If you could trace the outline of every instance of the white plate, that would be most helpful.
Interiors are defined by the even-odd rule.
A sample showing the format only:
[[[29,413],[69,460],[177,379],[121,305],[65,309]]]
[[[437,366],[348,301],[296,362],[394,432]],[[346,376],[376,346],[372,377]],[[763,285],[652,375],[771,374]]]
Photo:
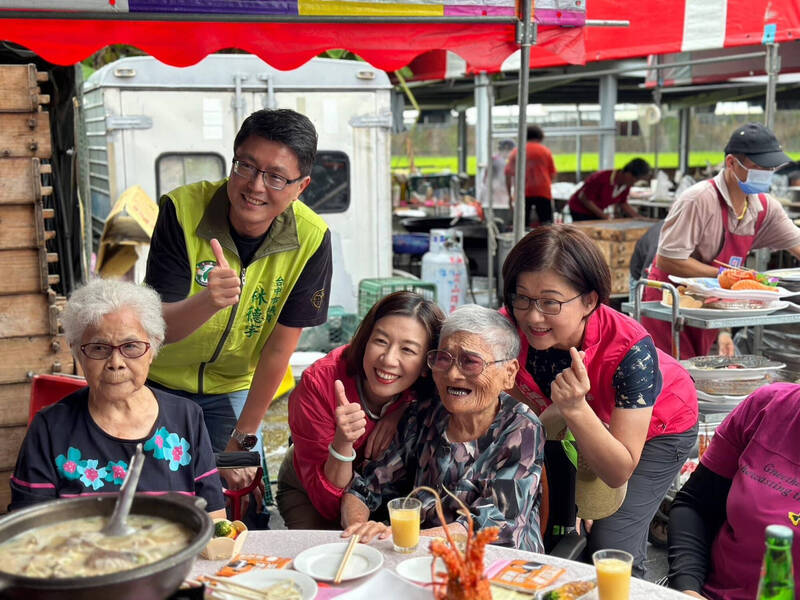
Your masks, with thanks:
[[[787,301],[777,301],[772,305],[766,308],[750,309],[739,309],[735,310],[711,308],[679,308],[679,313],[684,315],[691,316],[711,318],[738,317],[746,317],[764,315],[786,308],[789,304]],[[666,304],[662,300],[661,305],[671,309],[671,305]]]
[[[231,582],[239,584],[262,591],[282,581],[291,580],[300,588],[302,596],[302,600],[311,600],[316,597],[318,590],[317,584],[312,578],[305,574],[293,570],[283,569],[260,569],[249,571],[229,578]],[[234,598],[222,592],[216,592],[214,596],[222,598]]]
[[[725,404],[741,402],[749,396],[747,395],[719,395],[709,394],[701,390],[696,390],[697,394],[698,400],[706,402],[718,403]]]
[[[795,295],[798,293],[779,286],[775,288],[775,291],[765,290],[733,290],[720,288],[717,278],[684,278],[671,275],[668,277],[673,283],[686,286],[689,293],[707,297],[718,297],[724,299],[738,299],[769,300]]]
[[[313,547],[301,552],[294,560],[294,569],[321,581],[333,581],[348,544],[343,542],[341,543],[331,543]],[[384,560],[382,554],[373,547],[358,542],[355,547],[344,571],[342,581],[359,578],[371,574],[380,568]]]
[[[766,271],[763,273],[769,277],[773,277],[787,281],[794,282],[800,282],[800,268],[788,268],[784,269],[777,269]]]
[[[418,583],[427,584],[432,582],[432,572],[431,568],[433,556],[421,556],[407,559],[403,561],[396,566],[397,573],[406,579]],[[437,557],[437,571],[444,571],[446,567],[443,561]]]
[[[433,600],[433,595],[431,589],[419,586],[404,579],[388,569],[381,569],[375,575],[351,590],[337,596],[337,600],[372,600],[388,598],[392,599],[415,600]]]

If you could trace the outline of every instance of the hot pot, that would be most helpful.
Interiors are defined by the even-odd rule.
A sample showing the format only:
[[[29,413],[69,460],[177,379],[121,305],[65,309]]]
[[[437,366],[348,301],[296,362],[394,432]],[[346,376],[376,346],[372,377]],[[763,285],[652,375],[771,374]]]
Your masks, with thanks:
[[[186,548],[157,562],[137,568],[101,576],[52,579],[33,578],[0,572],[0,598],[35,600],[65,599],[86,600],[162,600],[175,591],[188,574],[196,557],[207,544],[213,533],[213,523],[205,511],[205,500],[176,494],[153,496],[136,494],[130,513],[162,517],[185,526],[195,534]],[[85,497],[47,502],[10,514],[0,519],[0,542],[33,528],[73,519],[98,515],[110,516],[113,511],[117,495]]]

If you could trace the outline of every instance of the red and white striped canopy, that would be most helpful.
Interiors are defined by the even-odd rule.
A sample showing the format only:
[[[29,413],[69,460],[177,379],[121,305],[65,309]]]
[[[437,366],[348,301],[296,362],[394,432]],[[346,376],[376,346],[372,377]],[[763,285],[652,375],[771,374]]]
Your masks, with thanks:
[[[71,64],[80,61],[106,45],[117,43],[134,45],[166,63],[186,67],[218,49],[234,47],[253,52],[278,69],[295,68],[326,49],[343,48],[356,53],[377,68],[395,70],[420,57],[412,70],[425,78],[514,68],[520,62],[512,56],[516,49],[514,25],[510,23],[304,23],[302,16],[508,16],[514,14],[515,0],[35,0],[0,0],[0,39],[18,43],[56,64]],[[541,24],[531,63],[534,68],[686,51],[751,45],[774,39],[779,42],[795,41],[800,35],[800,2],[796,0],[577,0],[535,0],[535,16]],[[583,20],[630,20],[628,28],[579,27]],[[265,14],[282,22],[266,22],[257,18]]]
[[[580,40],[563,34],[543,45],[538,44],[532,49],[531,68],[552,67],[572,63],[634,58],[683,52],[693,52],[755,45],[770,41],[789,42],[800,40],[800,2],[796,0],[642,0],[638,2],[627,0],[587,0],[587,20],[613,19],[630,20],[630,26],[626,28],[588,27],[582,30]],[[453,52],[437,51],[423,54],[409,65],[416,79],[438,79],[458,77],[475,72],[467,62]],[[506,59],[500,67],[501,71],[517,71],[520,63],[518,51]],[[711,64],[708,69],[719,70],[719,64]],[[763,59],[757,59],[758,66],[763,70]]]

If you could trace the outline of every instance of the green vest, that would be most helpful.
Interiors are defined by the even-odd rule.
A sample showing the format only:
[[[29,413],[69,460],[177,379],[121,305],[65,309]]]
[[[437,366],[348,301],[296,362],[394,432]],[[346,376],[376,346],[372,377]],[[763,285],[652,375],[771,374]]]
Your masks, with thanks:
[[[262,349],[274,328],[286,300],[309,260],[319,247],[327,230],[326,222],[300,201],[294,201],[272,224],[264,240],[246,269],[242,269],[239,256],[229,231],[227,179],[219,182],[201,182],[183,186],[162,197],[162,202],[171,200],[184,233],[189,262],[194,271],[189,296],[200,293],[207,284],[208,273],[217,264],[209,242],[213,237],[219,240],[231,268],[238,271],[243,284],[239,302],[218,312],[193,333],[180,341],[165,345],[151,365],[149,377],[164,386],[193,393],[218,394],[249,389]]]

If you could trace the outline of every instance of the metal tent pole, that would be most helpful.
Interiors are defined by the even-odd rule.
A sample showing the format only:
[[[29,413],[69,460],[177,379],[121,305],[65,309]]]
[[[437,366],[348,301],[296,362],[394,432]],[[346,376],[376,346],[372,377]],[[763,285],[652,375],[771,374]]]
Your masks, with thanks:
[[[690,117],[691,115],[689,107],[684,107],[679,110],[679,169],[684,175],[688,175],[689,167],[690,137]]]
[[[519,111],[517,137],[517,151],[515,167],[515,198],[513,216],[513,230],[515,244],[523,237],[525,230],[525,180],[527,129],[527,108],[529,96],[530,58],[531,46],[535,43],[536,31],[536,25],[532,21],[532,0],[522,0],[522,19],[517,26],[517,32],[520,48],[520,75],[518,93],[518,101]]]
[[[767,52],[765,62],[765,69],[768,76],[767,83],[765,106],[765,124],[769,129],[774,130],[775,123],[776,103],[776,90],[781,64],[777,43],[771,43],[767,45]]]

